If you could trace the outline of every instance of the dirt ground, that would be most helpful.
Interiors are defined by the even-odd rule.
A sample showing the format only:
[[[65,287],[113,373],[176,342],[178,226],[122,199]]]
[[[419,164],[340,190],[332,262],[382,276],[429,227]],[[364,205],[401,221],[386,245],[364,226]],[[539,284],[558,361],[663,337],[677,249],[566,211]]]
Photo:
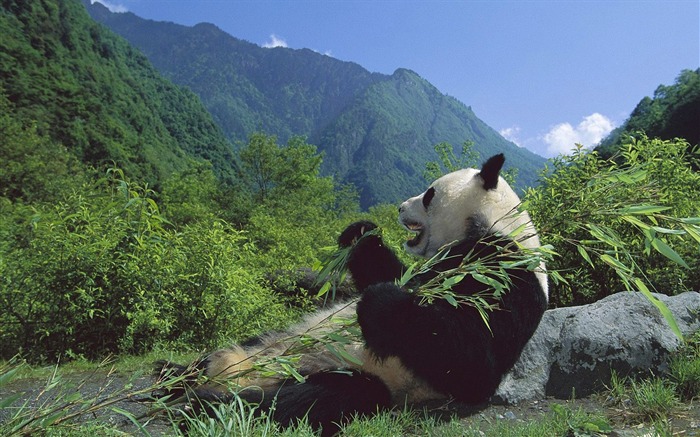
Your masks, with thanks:
[[[80,420],[94,420],[111,426],[127,433],[137,435],[141,434],[136,426],[116,409],[127,411],[135,417],[146,415],[148,411],[148,405],[135,399],[127,399],[125,395],[144,389],[146,394],[153,381],[149,375],[133,378],[117,374],[108,375],[95,373],[84,373],[65,376],[60,384],[48,393],[42,393],[47,382],[39,379],[26,379],[13,381],[0,388],[0,401],[16,394],[22,395],[13,405],[25,404],[30,408],[39,408],[54,399],[59,393],[63,396],[69,396],[77,391],[81,393],[83,399],[95,399],[99,402],[116,399],[106,407],[82,416]],[[499,421],[512,421],[514,424],[534,420],[552,411],[552,404],[565,405],[574,410],[581,408],[585,411],[603,413],[612,423],[614,431],[606,435],[617,437],[648,436],[654,435],[649,428],[631,423],[630,414],[623,406],[609,406],[603,394],[575,400],[547,399],[526,402],[516,405],[485,405],[477,407],[469,406],[455,402],[427,404],[423,406],[429,414],[447,420],[455,416],[465,424],[487,424]],[[683,436],[700,436],[700,404],[690,403],[682,406],[676,411],[671,419],[674,435]],[[148,421],[144,419],[139,422],[145,424],[145,429],[153,436],[173,435],[172,423],[160,416]],[[7,419],[14,410],[8,408],[0,411],[0,421]],[[145,395],[136,395],[137,399]]]

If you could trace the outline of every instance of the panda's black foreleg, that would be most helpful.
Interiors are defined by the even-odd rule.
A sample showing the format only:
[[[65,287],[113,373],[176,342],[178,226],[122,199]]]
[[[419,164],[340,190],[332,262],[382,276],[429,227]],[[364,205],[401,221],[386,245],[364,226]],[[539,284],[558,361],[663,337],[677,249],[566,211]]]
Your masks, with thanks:
[[[257,407],[257,412],[267,412],[277,422],[284,427],[291,426],[306,418],[311,426],[317,430],[322,429],[322,436],[331,436],[338,432],[342,425],[357,415],[371,415],[391,405],[391,395],[385,384],[378,378],[373,375],[354,370],[342,371],[326,371],[309,375],[304,383],[299,383],[294,380],[287,380],[277,387],[264,391],[251,387],[234,394],[223,395],[204,391],[198,393],[199,402],[192,402],[195,414],[203,412],[215,417],[213,409],[215,405],[224,402],[233,402],[236,396]]]
[[[373,223],[368,221],[359,221],[348,226],[341,234],[338,239],[338,244],[341,248],[352,247],[347,266],[357,287],[361,291],[373,284],[384,282],[392,282],[402,276],[406,268],[391,249],[385,245],[380,235],[370,233],[378,227]]]
[[[456,308],[444,301],[437,300],[428,305],[420,305],[420,298],[392,283],[383,283],[370,286],[365,291],[357,306],[358,321],[367,347],[380,358],[395,356],[410,370],[429,383],[435,389],[444,394],[449,394],[460,400],[476,403],[487,399],[495,389],[501,377],[493,347],[493,336],[477,312],[469,308]]]
[[[420,346],[414,339],[409,331],[414,305],[414,296],[404,291],[393,283],[386,282],[370,286],[364,293],[357,305],[356,310],[359,324],[366,344],[378,357],[397,356],[401,357],[411,349]]]

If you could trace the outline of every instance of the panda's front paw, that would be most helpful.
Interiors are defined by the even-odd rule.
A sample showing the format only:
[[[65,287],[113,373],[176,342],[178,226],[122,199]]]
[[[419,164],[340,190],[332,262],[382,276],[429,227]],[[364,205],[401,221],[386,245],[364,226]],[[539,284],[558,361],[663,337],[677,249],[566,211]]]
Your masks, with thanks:
[[[338,245],[341,247],[350,247],[355,243],[366,233],[377,228],[375,224],[369,221],[358,221],[348,226],[340,235],[338,239]]]

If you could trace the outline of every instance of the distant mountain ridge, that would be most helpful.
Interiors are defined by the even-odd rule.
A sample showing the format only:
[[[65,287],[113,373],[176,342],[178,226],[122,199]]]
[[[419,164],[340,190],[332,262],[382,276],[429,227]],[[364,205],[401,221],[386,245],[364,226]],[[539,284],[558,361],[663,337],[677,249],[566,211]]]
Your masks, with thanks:
[[[355,63],[342,61],[306,49],[266,48],[232,37],[214,25],[203,23],[192,27],[142,19],[131,13],[112,13],[102,5],[83,0],[92,17],[125,38],[144,53],[156,68],[175,83],[187,86],[199,96],[227,137],[235,143],[244,143],[252,132],[260,131],[276,135],[282,143],[293,135],[304,135],[324,153],[324,173],[355,184],[360,191],[362,207],[367,207],[380,202],[395,202],[424,189],[426,183],[422,175],[426,162],[437,159],[432,146],[440,142],[449,142],[458,149],[464,141],[471,140],[482,159],[501,152],[506,153],[507,165],[519,168],[517,183],[519,187],[534,185],[545,159],[506,140],[477,117],[470,108],[453,98],[440,93],[434,86],[410,70],[398,69],[391,75],[372,73]]]
[[[121,38],[94,22],[77,0],[46,0],[28,2],[0,1],[0,27],[4,31],[0,43],[0,91],[9,99],[11,116],[25,123],[36,124],[38,131],[69,150],[83,162],[98,166],[115,164],[125,170],[129,176],[154,185],[173,172],[189,168],[197,158],[209,160],[222,180],[234,180],[236,176],[234,150],[196,95],[184,87],[175,85],[162,77],[143,55]]]

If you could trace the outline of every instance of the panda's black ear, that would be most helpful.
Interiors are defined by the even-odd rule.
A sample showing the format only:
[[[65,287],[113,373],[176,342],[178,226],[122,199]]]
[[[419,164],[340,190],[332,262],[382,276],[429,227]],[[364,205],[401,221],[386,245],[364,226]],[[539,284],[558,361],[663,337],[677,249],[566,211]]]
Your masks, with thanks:
[[[493,156],[486,161],[483,165],[481,170],[479,174],[484,181],[484,189],[488,190],[493,189],[497,187],[499,177],[499,173],[505,161],[505,156],[501,153]]]

